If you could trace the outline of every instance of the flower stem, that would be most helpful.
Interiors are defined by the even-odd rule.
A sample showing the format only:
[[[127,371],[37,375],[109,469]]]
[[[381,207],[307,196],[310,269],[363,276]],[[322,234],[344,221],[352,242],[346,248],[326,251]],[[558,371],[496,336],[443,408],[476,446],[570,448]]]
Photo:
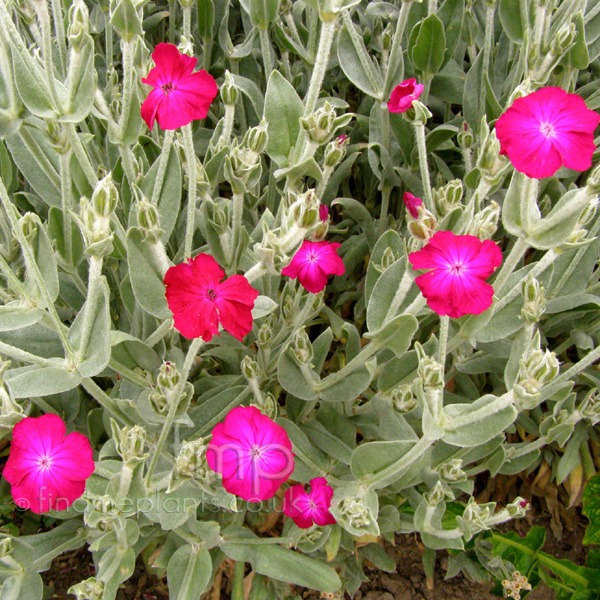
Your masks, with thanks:
[[[330,20],[322,22],[318,49],[308,91],[304,100],[305,107],[304,112],[305,117],[313,113],[315,109],[327,67],[334,37],[337,25],[337,17]]]
[[[162,150],[160,155],[158,169],[152,194],[151,203],[156,206],[158,205],[158,201],[162,190],[167,167],[170,156],[171,149],[174,136],[174,130],[166,130],[165,133]]]
[[[64,126],[71,149],[74,155],[77,159],[91,187],[95,187],[98,182],[98,177],[94,168],[91,163],[87,152],[78,136],[74,123],[66,123]]]
[[[249,283],[251,283],[256,280],[263,276],[266,272],[266,269],[262,262],[257,263],[244,274]]]
[[[261,49],[261,51],[263,58],[265,77],[267,81],[274,68],[272,57],[273,50],[269,39],[268,30],[263,28],[259,27],[259,34]]]
[[[191,42],[191,13],[192,9],[191,6],[185,5],[183,7],[183,27],[182,36],[187,42]]]
[[[449,318],[446,314],[445,316],[440,316],[440,326],[438,346],[437,359],[439,363],[443,366],[445,365],[447,349],[447,345],[449,329]]]
[[[488,5],[486,9],[484,42],[483,53],[483,66],[482,64],[483,73],[488,73],[489,69],[490,57],[493,40],[495,9],[494,5]],[[480,117],[486,114],[486,101],[487,89],[485,84],[481,84],[479,108],[480,108]]]
[[[367,360],[382,347],[372,340],[370,343],[363,347],[357,356],[356,356],[341,369],[325,378],[321,383],[316,385],[316,391],[323,391],[328,389],[339,382],[365,364]]]
[[[391,183],[385,178],[382,183],[382,199],[378,229],[378,235],[381,236],[384,232],[386,228],[389,208],[390,199],[392,188]]]
[[[89,260],[89,267],[87,291],[87,296],[85,306],[85,313],[81,331],[80,344],[77,354],[78,362],[83,360],[89,343],[93,322],[96,305],[100,291],[100,286],[103,261],[102,257],[95,256],[91,256]]]
[[[424,190],[425,200],[425,207],[433,213],[435,214],[435,208],[433,203],[433,199],[427,159],[427,155],[425,135],[425,127],[423,123],[419,121],[414,121],[413,124],[415,132],[418,152],[420,172]]]
[[[223,119],[224,123],[222,133],[218,141],[218,147],[222,148],[223,147],[229,145],[231,137],[234,122],[235,110],[235,105],[229,104],[225,104],[225,113]]]
[[[512,390],[510,390],[489,404],[480,408],[467,413],[460,417],[449,419],[449,423],[444,427],[449,430],[455,430],[461,427],[475,423],[497,413],[513,404],[514,400],[514,394]]]
[[[173,324],[173,319],[167,319],[143,342],[150,347],[154,346],[160,341],[172,330]]]
[[[494,305],[494,314],[499,312],[518,295],[521,289],[521,283],[527,276],[536,277],[546,270],[554,261],[557,255],[555,251],[552,249],[545,254],[541,260],[537,262],[531,270],[507,293]]]
[[[501,269],[493,283],[495,293],[498,294],[499,291],[502,290],[508,279],[515,269],[517,265],[529,247],[529,244],[522,238],[518,238],[504,262]]]
[[[110,20],[110,15],[108,11],[105,14],[105,44],[106,60],[106,64],[109,68],[113,62],[113,31],[112,26]]]
[[[179,383],[172,393],[171,398],[171,404],[160,435],[147,472],[145,478],[145,484],[148,488],[158,460],[170,431],[173,424],[180,401],[184,386],[187,381],[196,356],[198,352],[204,343],[201,338],[195,338],[190,345],[184,363],[181,374],[181,379]]]
[[[193,143],[192,130],[192,125],[188,124],[182,128],[184,151],[186,160],[188,167],[188,194],[187,217],[184,250],[184,258],[191,258],[193,239],[195,228],[196,192],[196,156]]]
[[[70,160],[71,152],[68,151],[59,153],[59,163],[61,183],[62,220],[66,259],[69,264],[72,264],[73,259],[72,252],[72,239],[71,220],[69,216],[69,210],[71,210],[73,205],[72,190],[72,184],[70,172]]]
[[[129,116],[132,99],[134,83],[134,56],[135,42],[136,38],[133,40],[121,40],[123,76],[122,110],[118,128],[120,133],[119,137],[123,139],[129,120]]]

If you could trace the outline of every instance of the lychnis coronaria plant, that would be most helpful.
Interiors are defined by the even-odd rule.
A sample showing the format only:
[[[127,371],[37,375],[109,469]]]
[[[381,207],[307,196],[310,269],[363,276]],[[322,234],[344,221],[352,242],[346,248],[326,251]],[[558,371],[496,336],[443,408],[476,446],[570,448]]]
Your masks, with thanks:
[[[599,28],[595,2],[512,2],[317,0],[171,1],[12,0],[0,2],[0,430],[5,449],[0,536],[0,596],[36,600],[49,596],[40,576],[61,554],[85,547],[93,554],[94,573],[68,590],[79,600],[113,600],[137,565],[166,580],[171,600],[224,597],[279,599],[304,597],[303,586],[332,597],[353,596],[364,580],[363,563],[390,568],[381,545],[410,534],[418,536],[429,576],[438,550],[448,550],[448,573],[499,577],[514,592],[532,585],[506,555],[493,556],[490,529],[540,507],[532,481],[563,487],[558,497],[575,507],[586,479],[599,467],[597,386],[600,224],[596,211],[600,182],[597,156]],[[490,497],[489,477],[511,476],[502,497]]]

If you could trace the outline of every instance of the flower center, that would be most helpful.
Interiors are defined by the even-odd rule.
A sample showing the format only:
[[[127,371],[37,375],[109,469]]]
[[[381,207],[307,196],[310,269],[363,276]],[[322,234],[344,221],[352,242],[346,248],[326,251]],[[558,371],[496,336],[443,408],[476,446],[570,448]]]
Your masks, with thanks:
[[[51,458],[48,456],[44,456],[39,459],[39,468],[43,470],[49,470],[51,466],[52,462]]]
[[[165,93],[167,95],[172,91],[176,90],[177,89],[175,85],[171,82],[169,82],[161,86],[161,88]]]
[[[253,445],[251,448],[251,459],[254,460],[259,460],[263,454],[264,450],[263,448],[257,445]]]
[[[461,263],[456,263],[450,267],[450,271],[453,275],[460,276],[461,276],[464,270],[464,265]]]
[[[317,262],[318,260],[318,256],[317,254],[313,252],[309,252],[308,255],[308,261],[312,263]]]
[[[208,300],[213,301],[217,298],[217,292],[213,289],[209,289],[206,291],[206,295],[208,299]]]
[[[553,137],[554,135],[554,126],[550,123],[542,123],[540,127],[540,131],[544,136],[549,137]]]
[[[317,506],[314,500],[310,499],[309,502],[309,509],[314,511],[315,510],[317,509]]]

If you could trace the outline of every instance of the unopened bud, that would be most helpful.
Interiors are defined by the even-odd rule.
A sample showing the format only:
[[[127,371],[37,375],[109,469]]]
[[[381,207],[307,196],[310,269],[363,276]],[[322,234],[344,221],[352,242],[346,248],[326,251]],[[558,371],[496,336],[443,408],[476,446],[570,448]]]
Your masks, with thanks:
[[[423,388],[442,388],[444,385],[444,367],[434,358],[427,355],[420,344],[415,346],[415,347],[419,361],[417,372],[423,383]]]
[[[500,207],[495,201],[491,201],[491,203],[482,210],[476,214],[475,214],[467,231],[467,234],[473,235],[481,240],[488,240],[492,238],[497,229],[500,213]]]
[[[347,526],[358,533],[362,530],[366,532],[372,529],[378,529],[375,516],[369,507],[365,503],[363,498],[359,496],[348,496],[341,501],[338,507],[340,516],[337,523]]]
[[[466,472],[462,469],[463,463],[462,459],[452,459],[435,469],[442,479],[449,482],[455,482],[466,481],[467,477]]]
[[[163,362],[160,367],[157,377],[157,388],[165,394],[169,393],[177,388],[181,381],[181,374],[174,363],[168,362]]]
[[[462,130],[461,128],[457,134],[457,138],[459,145],[463,150],[471,148],[473,146],[474,138],[473,132],[466,120],[463,124]]]
[[[444,216],[451,212],[456,207],[460,206],[464,191],[463,184],[461,180],[456,179],[449,182],[441,188],[437,188],[433,192],[434,201],[439,215]]]
[[[383,31],[381,35],[382,47],[384,51],[389,51],[391,48],[393,40],[393,31],[390,23],[388,23]]]
[[[30,212],[26,212],[19,220],[19,223],[21,230],[27,241],[31,246],[37,237],[38,231],[38,227],[42,227],[40,218],[34,213]]]
[[[417,100],[413,100],[411,107],[407,111],[403,113],[403,117],[409,122],[414,123],[420,123],[425,125],[432,116],[432,114],[429,110],[421,101]]]
[[[304,327],[302,327],[295,332],[293,339],[294,349],[294,353],[299,363],[304,364],[308,364],[312,361],[313,355],[313,350],[312,345]]]
[[[220,93],[223,103],[231,106],[236,104],[239,98],[239,92],[238,88],[235,84],[233,77],[229,71],[226,71],[224,83],[221,85]]]
[[[173,475],[173,479],[190,478],[194,479],[205,485],[210,485],[216,478],[215,474],[209,467],[206,458],[207,443],[203,438],[184,442],[175,461],[175,469]]]
[[[250,150],[258,155],[264,152],[267,146],[268,140],[267,120],[263,117],[259,125],[249,129],[244,137],[243,144],[247,146]]]
[[[112,179],[112,174],[110,173],[97,183],[91,198],[91,205],[92,209],[98,217],[109,218],[114,211],[118,202],[118,191]]]
[[[9,537],[5,537],[0,540],[0,559],[4,558],[12,554],[13,546],[13,540]]]
[[[327,101],[323,106],[307,117],[300,119],[301,125],[307,132],[310,139],[317,144],[322,144],[329,140],[333,134],[334,130],[334,123],[336,116],[335,108],[331,106]]]
[[[425,500],[430,506],[434,507],[444,501],[448,494],[444,486],[441,481],[437,481],[434,487],[428,492],[424,494]]]
[[[348,138],[342,134],[342,135],[328,143],[325,149],[324,156],[324,166],[327,167],[334,168],[342,161],[345,156],[348,143]]]
[[[530,351],[525,359],[521,359],[520,364],[518,380],[518,384],[524,388],[527,393],[536,394],[545,384],[549,382],[557,376],[559,372],[559,363],[554,352],[547,350],[535,349],[537,350]]]
[[[428,210],[421,206],[418,213],[418,218],[409,222],[407,226],[410,233],[413,237],[421,241],[427,241],[434,235],[437,225],[437,221],[434,215]]]
[[[395,411],[401,414],[405,414],[413,410],[417,406],[417,402],[414,396],[412,389],[410,385],[401,385],[394,389],[392,393],[392,405]]]
[[[76,51],[80,51],[85,44],[87,40],[92,40],[89,36],[89,12],[84,0],[75,0],[71,6],[68,13],[68,21],[69,19],[68,31],[69,45]]]
[[[104,583],[94,577],[92,577],[69,588],[68,593],[75,595],[77,600],[102,600],[104,596]]]
[[[111,429],[117,451],[125,462],[131,462],[135,463],[144,461],[148,457],[148,453],[143,452],[146,442],[146,431],[143,427],[136,425],[132,427],[125,426],[121,429],[113,419],[111,419]]]
[[[527,322],[532,324],[538,322],[543,314],[546,307],[545,289],[534,276],[529,275],[522,283],[522,292],[524,300],[524,305],[521,314],[522,318]]]
[[[563,26],[557,33],[552,42],[551,49],[551,53],[559,57],[563,55],[574,43],[576,34],[576,25],[572,22],[567,25]]]
[[[247,380],[256,380],[258,377],[258,363],[253,359],[249,356],[245,356],[242,360],[240,365],[242,373]]]

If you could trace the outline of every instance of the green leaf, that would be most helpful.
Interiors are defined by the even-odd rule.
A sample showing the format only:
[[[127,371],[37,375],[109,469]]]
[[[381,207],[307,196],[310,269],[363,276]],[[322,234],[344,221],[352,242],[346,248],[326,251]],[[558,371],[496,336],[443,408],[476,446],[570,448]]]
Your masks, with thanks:
[[[182,179],[180,162],[178,154],[172,144],[171,146],[169,156],[161,190],[158,197],[157,206],[159,214],[160,226],[165,232],[161,241],[166,242],[169,238],[174,228],[180,213],[182,190]],[[142,180],[140,187],[146,197],[151,198],[153,194],[160,161],[160,154]]]
[[[62,203],[61,197],[58,154],[52,148],[46,136],[37,128],[23,124],[17,133],[6,137],[5,141],[12,158],[19,170],[23,175],[27,182],[47,205],[60,207]]]
[[[41,600],[43,596],[43,583],[41,577],[38,573],[27,573],[23,572],[22,574],[9,577],[3,584],[0,590],[0,600]]]
[[[4,380],[15,398],[27,398],[35,396],[43,396],[65,392],[78,386],[82,378],[78,371],[69,371],[57,364],[57,366],[41,366],[33,365],[21,367],[7,371],[4,376]]]
[[[588,51],[588,46],[586,42],[584,19],[582,12],[580,11],[572,18],[572,22],[575,23],[576,28],[576,32],[574,44],[568,52],[567,56],[568,64],[574,69],[587,69],[590,62],[590,57]]]
[[[249,6],[249,13],[252,24],[262,29],[267,29],[271,22],[273,22],[279,11],[280,0],[248,0]]]
[[[176,551],[169,560],[167,571],[167,578],[170,598],[174,600],[196,600],[208,589],[212,576],[212,561],[208,550],[201,548],[194,548],[189,544],[185,544]]]
[[[151,242],[143,241],[143,231],[137,227],[131,227],[127,233],[127,259],[129,267],[129,274],[134,294],[141,307],[149,313],[160,319],[172,318],[172,314],[168,307],[165,295],[164,275],[163,268],[158,261]]]
[[[521,19],[521,12],[520,10],[521,0],[500,0],[498,10],[500,21],[505,33],[512,42],[519,44],[523,44],[523,33],[524,29],[529,27],[528,23],[523,23]]]
[[[380,471],[392,466],[402,459],[415,444],[416,442],[412,440],[400,441],[377,441],[360,444],[353,452],[351,464],[351,469],[354,476],[360,479],[375,475]],[[388,486],[388,481],[384,480],[377,483],[377,488]],[[397,479],[397,473],[394,473],[390,482]]]
[[[366,338],[370,338],[380,346],[388,348],[394,352],[398,357],[402,357],[410,346],[413,336],[418,328],[418,321],[412,314],[400,315],[396,317],[377,332],[364,334]]]
[[[213,0],[196,0],[197,7],[196,16],[200,38],[202,38],[205,42],[210,39],[212,42],[215,17],[215,8]]]
[[[283,418],[278,418],[277,423],[285,429],[293,446],[293,451],[297,460],[301,461],[317,475],[321,476],[327,472],[328,462],[325,454],[320,450],[314,446],[302,429],[290,420]]]
[[[464,88],[463,103],[463,111],[464,117],[473,130],[478,130],[480,125],[480,121],[483,114],[483,108],[481,105],[481,86],[484,85],[483,80],[483,52],[480,52],[471,66],[466,76]]]
[[[435,14],[431,14],[415,27],[419,27],[414,46],[411,48],[411,56],[413,64],[420,72],[430,77],[436,74],[443,66],[446,47],[446,37],[443,23]]]
[[[404,245],[398,233],[393,230],[388,230],[378,239],[372,252],[367,269],[367,273],[365,283],[365,305],[368,305],[375,285],[382,274],[381,265],[384,253],[388,248],[397,255],[402,255],[404,252]]]
[[[57,112],[51,100],[51,95],[48,88],[46,75],[33,59],[27,60],[22,56],[19,48],[12,45],[11,50],[14,78],[18,93],[23,103],[31,113],[37,117],[44,118],[56,118]]]
[[[277,71],[273,71],[269,78],[267,86],[264,109],[264,115],[268,124],[268,139],[267,152],[280,168],[288,166],[288,156],[292,147],[296,144],[300,131],[300,125],[299,120],[303,113],[304,108],[301,100],[292,85]]]
[[[143,30],[142,23],[133,0],[119,0],[118,4],[112,12],[110,23],[120,34],[123,39],[130,42],[134,37],[143,35]]]
[[[438,17],[444,25],[444,29],[446,41],[446,47],[442,66],[446,64],[451,59],[454,54],[459,41],[463,22],[464,10],[464,0],[445,0],[436,13]]]
[[[278,304],[268,296],[259,295],[254,302],[254,306],[252,310],[252,317],[254,321],[270,314],[278,307]]]
[[[236,385],[228,388],[215,395],[211,395],[190,411],[190,417],[194,422],[198,434],[203,435],[208,432],[219,422],[224,419],[228,412],[234,408],[240,405],[251,392],[247,385]]]
[[[584,544],[600,544],[600,475],[595,475],[588,481],[584,490],[582,501],[583,505],[582,513],[588,517],[589,521],[583,541]]]
[[[70,58],[65,85],[67,93],[67,100],[65,108],[61,114],[59,122],[79,123],[87,117],[93,105],[96,87],[97,75],[94,64],[94,42],[88,35],[88,40],[78,52],[71,51]]]
[[[68,338],[73,349],[77,351],[78,361],[77,368],[83,377],[90,377],[100,374],[108,364],[111,356],[111,337],[110,333],[111,324],[109,307],[110,293],[106,280],[103,276],[99,284],[99,292],[96,298],[88,297],[82,308],[73,322],[70,329]],[[84,323],[88,318],[90,319],[87,339],[82,339]],[[88,304],[94,300],[92,305]]]
[[[38,308],[29,308],[21,305],[21,301],[13,301],[15,302],[0,306],[0,331],[11,331],[28,327],[40,321],[44,315],[44,311]]]
[[[369,55],[362,38],[354,29],[351,33],[344,24],[339,32],[338,43],[338,58],[340,65],[346,76],[355,86],[368,95],[378,100],[382,100],[383,80],[380,72]]]
[[[277,365],[277,377],[280,384],[286,391],[303,400],[311,401],[317,399],[316,385],[320,382],[320,378],[308,364],[303,371],[294,357],[292,349],[289,347],[280,353]]]
[[[72,250],[71,256],[67,256],[65,240],[63,229],[63,223],[62,210],[55,206],[51,206],[48,215],[48,232],[49,236],[55,243],[57,252],[69,263],[77,266],[83,257],[84,247],[84,242],[80,231],[75,222],[69,217],[69,225],[71,229]]]
[[[352,198],[337,198],[332,204],[332,206],[339,205],[343,207],[344,216],[352,219],[360,226],[366,238],[370,248],[374,247],[376,240],[376,236],[373,218],[365,206],[360,202]]]

